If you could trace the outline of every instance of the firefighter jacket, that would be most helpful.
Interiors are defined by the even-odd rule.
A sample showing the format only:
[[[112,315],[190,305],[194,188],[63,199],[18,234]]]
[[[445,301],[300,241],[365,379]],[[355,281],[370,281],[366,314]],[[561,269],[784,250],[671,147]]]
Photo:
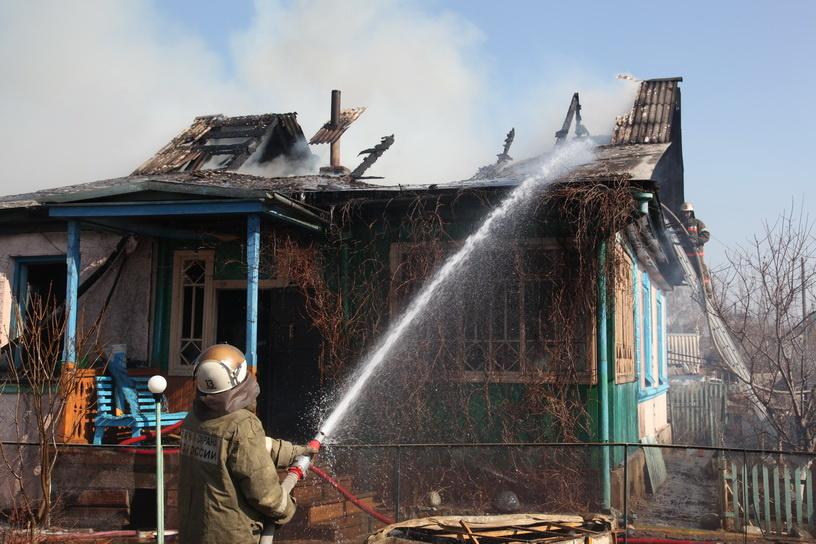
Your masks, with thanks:
[[[213,543],[256,544],[266,521],[281,524],[288,522],[294,514],[295,502],[282,490],[276,467],[284,468],[306,449],[282,440],[273,440],[271,457],[266,447],[265,434],[261,423],[254,413],[255,402],[260,388],[251,374],[244,383],[230,391],[212,395],[198,395],[192,410],[184,420],[181,430],[181,451],[178,495],[180,520],[180,544],[208,544]]]
[[[697,259],[702,259],[704,255],[703,245],[710,240],[710,233],[703,222],[692,215],[684,221],[684,225],[689,236],[689,242],[683,242],[687,255],[697,267]],[[707,277],[707,273],[701,273],[703,277]]]
[[[710,240],[710,233],[709,231],[703,222],[695,217],[691,217],[686,224],[686,229],[696,246],[701,247]]]

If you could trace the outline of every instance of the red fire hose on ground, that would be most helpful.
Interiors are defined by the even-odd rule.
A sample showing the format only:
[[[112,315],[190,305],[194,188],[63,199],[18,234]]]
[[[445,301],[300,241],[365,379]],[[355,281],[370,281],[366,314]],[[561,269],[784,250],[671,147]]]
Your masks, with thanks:
[[[313,464],[310,470],[334,488],[344,497],[351,502],[361,510],[373,518],[387,525],[393,524],[394,520],[378,512],[366,504],[324,471]]]
[[[342,496],[351,502],[361,510],[373,518],[388,525],[394,523],[394,520],[375,510],[353,494],[323,470],[313,464],[310,468],[314,473],[339,492]],[[140,436],[128,438],[118,443],[122,445],[134,444],[155,437],[155,431],[148,431],[147,433]],[[129,453],[143,455],[155,455],[155,450],[151,449],[127,448],[123,450]],[[161,429],[162,436],[180,428],[183,422],[179,422]],[[164,448],[164,454],[178,454],[180,450],[177,448]]]

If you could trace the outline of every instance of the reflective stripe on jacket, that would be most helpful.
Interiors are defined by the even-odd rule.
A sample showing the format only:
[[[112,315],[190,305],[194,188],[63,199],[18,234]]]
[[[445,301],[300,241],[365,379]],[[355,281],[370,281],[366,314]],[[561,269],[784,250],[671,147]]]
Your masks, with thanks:
[[[688,256],[693,257],[698,256],[703,258],[704,254],[703,245],[710,240],[710,232],[702,221],[694,217],[690,218],[685,226],[688,233],[691,238],[695,243],[691,249],[687,248],[686,252]]]

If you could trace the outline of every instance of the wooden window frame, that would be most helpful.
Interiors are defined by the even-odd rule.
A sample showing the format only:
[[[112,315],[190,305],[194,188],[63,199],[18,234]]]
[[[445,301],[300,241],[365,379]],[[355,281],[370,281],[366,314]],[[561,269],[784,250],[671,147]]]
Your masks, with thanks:
[[[615,318],[615,384],[629,383],[636,380],[636,329],[635,293],[633,287],[633,282],[636,278],[635,267],[633,261],[623,247],[619,245],[616,248],[618,267],[616,281],[614,314]]]
[[[657,290],[656,295],[657,333],[657,364],[658,370],[657,385],[662,387],[669,384],[668,383],[666,324],[666,316],[665,312],[666,304],[666,298],[661,291]]]
[[[199,260],[204,261],[204,295],[202,317],[202,338],[200,339],[203,349],[212,344],[214,340],[214,286],[213,275],[215,255],[214,250],[176,250],[173,257],[173,285],[172,294],[170,338],[168,360],[168,374],[172,376],[192,376],[192,365],[186,365],[181,362],[181,354],[183,307],[183,266],[186,261]]]
[[[456,374],[457,381],[475,383],[489,382],[494,383],[554,383],[558,381],[557,373],[553,371],[545,371],[529,368],[525,356],[526,352],[524,298],[524,277],[519,285],[519,331],[518,346],[519,370],[467,370],[463,368]],[[461,247],[462,241],[434,241],[432,242],[395,242],[391,244],[389,253],[390,269],[392,281],[389,290],[389,304],[390,314],[394,320],[402,313],[394,286],[394,281],[398,276],[402,254],[419,247],[437,248],[441,246],[447,248]],[[597,380],[597,358],[596,321],[592,315],[587,321],[586,342],[587,362],[584,371],[576,372],[576,378],[572,383],[581,384],[595,384]],[[529,239],[519,241],[514,249],[516,258],[521,254],[517,251],[522,248],[539,248],[543,250],[563,250],[555,239],[543,239]],[[463,367],[463,354],[459,353],[456,361]],[[488,344],[491,340],[482,340]],[[463,338],[456,342],[464,342]]]
[[[655,387],[657,382],[654,370],[654,326],[652,296],[651,281],[648,274],[644,272],[642,275],[642,307],[643,333],[642,337],[643,353],[642,359],[643,363],[643,369],[644,387],[647,389]]]

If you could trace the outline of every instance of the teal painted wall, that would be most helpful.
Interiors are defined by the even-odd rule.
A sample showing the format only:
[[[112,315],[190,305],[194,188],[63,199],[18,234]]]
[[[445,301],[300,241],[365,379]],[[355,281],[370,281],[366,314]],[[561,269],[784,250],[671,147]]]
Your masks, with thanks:
[[[387,282],[390,276],[389,259],[390,246],[393,241],[408,241],[411,235],[401,224],[401,216],[396,214],[371,230],[367,221],[355,221],[345,243],[351,249],[347,267],[343,266],[342,250],[336,247],[326,248],[325,253],[327,265],[326,276],[331,288],[342,289],[344,269],[354,271],[367,266],[371,267],[368,272],[380,282]],[[202,245],[192,242],[158,241],[152,356],[153,365],[166,369],[169,339],[170,309],[172,297],[172,275],[173,251],[180,249],[194,249]],[[471,440],[492,442],[503,439],[504,422],[492,415],[501,404],[518,402],[524,394],[524,385],[491,383],[487,388],[482,384],[459,384],[451,386],[467,394],[470,401],[466,418],[484,422]],[[607,350],[610,367],[610,441],[638,441],[637,404],[637,383],[614,385],[614,317],[608,320],[609,332]],[[207,244],[208,248],[215,250],[215,279],[245,279],[245,248],[241,240],[216,244]],[[587,431],[580,437],[587,441],[598,441],[598,424],[599,412],[597,386],[579,385],[576,390],[585,403],[589,419],[586,423]],[[554,425],[544,416],[531,416],[518,422],[518,440],[542,439]],[[482,215],[469,213],[459,215],[446,226],[447,236],[453,239],[465,238]],[[371,247],[370,253],[363,255],[354,250],[364,246]],[[561,439],[556,433],[550,433],[547,439],[555,441]],[[262,251],[262,260],[269,259],[268,252]]]

